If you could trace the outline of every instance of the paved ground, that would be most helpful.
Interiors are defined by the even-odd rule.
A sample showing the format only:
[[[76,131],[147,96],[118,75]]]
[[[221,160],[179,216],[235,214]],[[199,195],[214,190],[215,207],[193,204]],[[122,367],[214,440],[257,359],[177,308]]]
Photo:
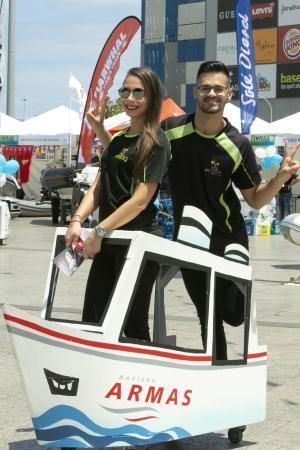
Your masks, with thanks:
[[[258,450],[295,450],[299,448],[300,432],[300,284],[288,283],[291,277],[300,277],[299,247],[284,240],[282,236],[261,237],[255,236],[251,238],[251,263],[254,269],[253,295],[257,303],[258,330],[260,343],[268,345],[268,376],[267,419],[262,423],[250,425],[244,434],[244,439],[238,446],[230,444],[224,431],[203,435],[195,438],[173,443],[140,447],[146,450],[217,450],[235,448]],[[16,218],[11,223],[11,232],[6,246],[0,246],[0,303],[13,304],[30,311],[34,314],[38,314],[41,306],[54,230],[48,218]],[[26,400],[1,313],[0,322],[0,450],[38,450]],[[174,293],[174,286],[171,282],[169,289]]]

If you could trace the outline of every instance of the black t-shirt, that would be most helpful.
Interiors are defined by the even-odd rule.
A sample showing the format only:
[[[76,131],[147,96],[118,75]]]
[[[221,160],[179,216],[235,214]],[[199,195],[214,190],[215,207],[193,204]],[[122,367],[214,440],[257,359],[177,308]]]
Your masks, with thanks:
[[[297,178],[297,175],[293,174],[283,185],[279,191],[280,195],[282,193],[290,193],[292,192],[291,188],[292,188],[291,184],[294,179]]]
[[[194,206],[204,211],[213,223],[210,251],[223,256],[225,246],[231,243],[239,243],[247,247],[248,239],[243,218],[241,214],[241,205],[232,185],[233,182],[238,189],[249,189],[261,182],[253,150],[247,138],[242,135],[226,119],[227,125],[215,136],[205,135],[196,130],[194,124],[194,114],[172,117],[165,120],[161,125],[170,140],[172,156],[169,166],[168,174],[173,202],[175,225],[175,237],[177,234],[184,205]]]
[[[124,203],[132,197],[135,188],[132,176],[134,159],[136,152],[136,146],[139,135],[127,135],[127,130],[123,130],[115,135],[109,145],[103,153],[101,161],[100,198],[99,209],[100,221],[106,218]],[[156,214],[157,210],[153,203],[157,196],[159,189],[159,185],[167,169],[168,162],[170,158],[170,144],[164,132],[160,129],[158,133],[158,138],[160,145],[155,145],[148,157],[142,174],[139,179],[140,182],[158,182],[158,187],[147,207],[134,219],[119,229],[151,231],[153,220]]]

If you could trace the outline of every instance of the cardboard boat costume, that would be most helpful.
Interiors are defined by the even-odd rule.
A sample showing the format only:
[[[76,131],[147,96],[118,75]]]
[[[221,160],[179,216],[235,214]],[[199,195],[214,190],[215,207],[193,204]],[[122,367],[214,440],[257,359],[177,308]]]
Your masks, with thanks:
[[[255,302],[251,297],[251,283],[252,269],[246,264],[247,250],[235,245],[228,248],[224,257],[214,255],[206,251],[209,231],[206,220],[195,227],[196,219],[190,229],[185,225],[180,237],[191,245],[171,241],[139,231],[115,231],[106,239],[107,245],[124,245],[127,249],[126,258],[105,314],[99,324],[88,324],[77,321],[55,319],[53,315],[58,269],[52,262],[53,257],[63,249],[65,228],[57,228],[45,292],[42,317],[38,318],[10,306],[4,306],[4,315],[29,401],[33,424],[38,443],[44,447],[77,448],[135,446],[181,439],[222,429],[229,428],[229,438],[234,442],[241,440],[243,428],[239,426],[264,420],[266,411],[266,372],[267,354],[266,347],[259,345],[257,340]],[[207,337],[202,350],[196,349],[193,342],[189,347],[185,334],[191,325],[178,316],[177,326],[172,328],[172,337],[166,325],[167,321],[176,319],[165,312],[166,303],[164,289],[179,270],[185,267],[205,272],[207,279]],[[215,354],[214,321],[214,306],[215,284],[218,277],[233,280],[243,292],[245,316],[238,352],[226,361],[217,361]],[[156,283],[152,342],[126,338],[123,332],[143,266],[149,260],[159,261],[160,273]],[[187,206],[184,214],[195,217],[195,211]],[[201,212],[197,216],[201,221]]]

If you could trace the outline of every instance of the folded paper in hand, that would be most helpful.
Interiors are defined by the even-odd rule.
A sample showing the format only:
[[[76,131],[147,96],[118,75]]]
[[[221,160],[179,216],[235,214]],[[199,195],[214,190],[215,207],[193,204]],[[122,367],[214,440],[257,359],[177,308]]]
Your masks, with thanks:
[[[77,270],[84,260],[83,254],[83,247],[84,241],[88,235],[88,230],[82,230],[81,234],[78,240],[75,248],[72,248],[72,246],[67,247],[61,252],[53,259],[54,264],[67,276],[70,276]]]

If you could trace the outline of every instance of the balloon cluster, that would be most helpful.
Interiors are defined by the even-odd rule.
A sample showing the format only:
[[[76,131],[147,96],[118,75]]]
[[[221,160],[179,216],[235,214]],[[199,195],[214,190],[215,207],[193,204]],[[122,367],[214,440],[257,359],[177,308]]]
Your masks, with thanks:
[[[0,187],[4,186],[6,182],[6,175],[8,174],[12,175],[18,171],[20,167],[18,161],[14,160],[12,160],[6,161],[6,160],[2,154],[0,154]]]
[[[263,160],[259,163],[263,169],[267,169],[271,168],[272,165],[279,165],[282,161],[282,156],[276,153],[276,147],[274,146],[268,146],[266,149],[262,148],[256,148],[255,153],[256,156]]]

